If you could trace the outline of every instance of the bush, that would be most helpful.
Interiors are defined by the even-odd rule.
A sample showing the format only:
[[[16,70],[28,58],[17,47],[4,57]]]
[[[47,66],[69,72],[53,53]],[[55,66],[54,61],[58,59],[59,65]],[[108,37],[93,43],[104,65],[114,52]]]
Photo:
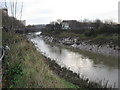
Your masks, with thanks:
[[[97,34],[95,30],[87,30],[89,31],[85,31],[84,35],[85,33],[85,36],[89,36],[87,37],[92,36],[96,36]]]
[[[103,25],[99,27],[97,31],[99,34],[106,33],[111,34],[118,33],[118,28],[110,25]]]

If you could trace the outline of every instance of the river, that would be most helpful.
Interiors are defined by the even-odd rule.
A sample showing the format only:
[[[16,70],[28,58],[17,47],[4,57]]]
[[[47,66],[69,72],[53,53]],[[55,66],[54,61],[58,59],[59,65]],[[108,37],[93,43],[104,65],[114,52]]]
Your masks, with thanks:
[[[85,51],[74,51],[70,49],[56,45],[52,45],[45,42],[41,36],[37,36],[37,33],[33,38],[30,34],[29,37],[29,39],[34,43],[38,50],[39,51],[44,55],[52,60],[55,60],[61,67],[65,67],[80,75],[81,77],[83,76],[87,78],[89,78],[90,81],[93,81],[98,82],[102,80],[102,84],[104,85],[108,80],[108,84],[110,87],[110,85],[114,86],[114,84],[117,89],[118,85],[118,59],[113,57],[110,57],[98,54],[92,53]]]

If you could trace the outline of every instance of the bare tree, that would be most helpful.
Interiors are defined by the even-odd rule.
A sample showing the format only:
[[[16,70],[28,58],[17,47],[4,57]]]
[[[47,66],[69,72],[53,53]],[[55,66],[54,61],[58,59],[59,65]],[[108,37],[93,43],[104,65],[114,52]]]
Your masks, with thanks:
[[[22,17],[22,15],[23,5],[23,1],[22,4],[20,14],[21,14],[20,17],[20,21]]]
[[[5,26],[11,30],[16,30],[17,26],[18,28],[18,23],[19,21],[19,24],[23,24],[21,22],[22,15],[23,3],[23,1],[20,9],[20,20],[18,21],[17,19],[17,15],[18,9],[17,4],[18,6],[18,1],[16,0],[10,0],[9,4],[8,2],[5,1],[7,0],[4,0],[4,2],[3,7],[4,7],[8,10],[9,10],[12,17],[7,16],[3,16],[3,21]],[[9,20],[8,21],[8,19],[9,19]],[[16,22],[17,22],[17,23],[16,24]]]
[[[6,0],[5,1],[5,8],[9,8],[7,6],[7,4]]]
[[[57,19],[57,21],[60,25],[62,23],[62,19]]]
[[[15,17],[16,19],[16,15],[17,7],[17,0],[16,0],[15,5]]]

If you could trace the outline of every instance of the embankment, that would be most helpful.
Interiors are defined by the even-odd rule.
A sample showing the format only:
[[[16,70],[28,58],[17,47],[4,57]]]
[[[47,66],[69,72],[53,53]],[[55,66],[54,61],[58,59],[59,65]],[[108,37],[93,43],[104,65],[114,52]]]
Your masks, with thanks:
[[[85,39],[83,40],[77,37],[73,38],[69,37],[60,38],[56,37],[48,36],[43,35],[43,38],[48,41],[50,42],[59,43],[60,44],[69,46],[73,48],[77,48],[78,49],[87,51],[95,53],[102,54],[108,56],[110,56],[119,57],[118,52],[119,54],[120,47],[117,45],[112,44],[112,42],[108,42],[104,40],[96,40],[96,41],[88,39],[89,40]]]
[[[3,46],[6,45],[7,45],[10,47],[10,51],[6,51],[5,54],[5,56],[2,61],[3,70],[2,85],[3,88],[79,88],[79,87],[71,83],[66,81],[62,78],[61,78],[57,75],[51,70],[50,69],[49,65],[45,62],[46,58],[39,52],[37,50],[31,42],[27,40],[26,36],[19,34],[17,34],[13,32],[4,32],[3,30]]]
[[[53,42],[69,46],[74,48],[78,48],[79,49],[88,51],[96,53],[98,53],[109,56],[113,56],[117,57],[120,55],[118,55],[120,48],[120,42],[118,38],[120,37],[119,31],[116,29],[118,31],[111,32],[108,28],[107,32],[105,29],[104,33],[102,29],[99,30],[97,29],[95,30],[55,30],[43,31],[42,34],[45,40],[48,40],[49,42]]]

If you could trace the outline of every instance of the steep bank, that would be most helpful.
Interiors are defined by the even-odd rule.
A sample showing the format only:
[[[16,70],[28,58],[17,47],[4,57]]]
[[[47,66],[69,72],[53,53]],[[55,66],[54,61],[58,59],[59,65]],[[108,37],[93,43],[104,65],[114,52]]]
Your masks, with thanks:
[[[90,37],[90,36],[88,37],[83,34],[79,33],[75,33],[72,31],[73,32],[69,31],[51,31],[47,32],[43,32],[42,34],[45,40],[50,41],[48,42],[53,42],[69,46],[75,48],[77,48],[83,50],[89,51],[95,53],[97,53],[109,56],[113,56],[118,57],[118,53],[120,49],[118,39],[118,34],[109,34],[111,35],[102,34],[95,36]]]
[[[39,53],[31,42],[28,41],[24,35],[17,34],[13,32],[3,32],[3,45],[8,45],[10,47],[10,51],[6,51],[5,54],[5,56],[2,62],[3,66],[3,76],[2,80],[3,82],[2,87],[5,88],[79,88],[79,87],[71,83],[66,81],[58,76],[51,70],[50,71],[49,65],[45,63],[46,58]]]

